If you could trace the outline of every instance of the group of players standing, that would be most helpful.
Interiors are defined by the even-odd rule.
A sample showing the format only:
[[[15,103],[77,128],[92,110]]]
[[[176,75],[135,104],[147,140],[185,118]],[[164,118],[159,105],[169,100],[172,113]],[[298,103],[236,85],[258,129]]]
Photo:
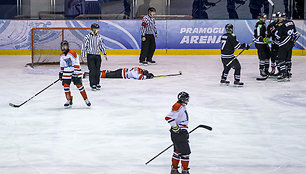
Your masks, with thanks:
[[[256,24],[254,32],[255,47],[258,49],[259,67],[260,74],[264,79],[268,76],[277,76],[278,81],[289,80],[292,74],[291,72],[292,62],[292,51],[295,42],[298,38],[298,34],[296,30],[295,25],[293,21],[287,19],[286,13],[277,12],[276,14],[272,14],[272,21],[267,27],[265,23],[266,19],[266,15],[262,12],[259,16],[259,20]],[[271,70],[269,72],[270,60],[271,58]],[[271,48],[270,50],[269,44],[271,44]],[[276,73],[276,69],[279,71]]]
[[[258,50],[259,66],[259,70],[261,77],[257,78],[257,80],[266,80],[269,76],[276,76],[278,81],[285,81],[290,79],[292,75],[291,71],[292,65],[292,50],[297,39],[298,39],[299,35],[296,30],[294,22],[286,18],[286,13],[277,12],[277,13],[272,15],[273,22],[270,21],[270,25],[266,26],[266,20],[267,16],[263,13],[259,13],[259,21],[255,24],[254,37],[255,46]],[[222,73],[220,83],[228,85],[230,83],[227,79],[228,74],[231,68],[235,68],[234,77],[234,85],[240,86],[244,85],[240,80],[240,76],[241,66],[236,56],[234,56],[234,51],[237,49],[243,49],[248,50],[251,46],[246,44],[241,44],[237,41],[236,36],[233,32],[233,25],[228,23],[225,27],[227,32],[221,38],[221,58],[223,65],[224,69]],[[270,59],[271,61],[271,71],[269,71],[270,65]],[[272,44],[270,49],[269,44]]]

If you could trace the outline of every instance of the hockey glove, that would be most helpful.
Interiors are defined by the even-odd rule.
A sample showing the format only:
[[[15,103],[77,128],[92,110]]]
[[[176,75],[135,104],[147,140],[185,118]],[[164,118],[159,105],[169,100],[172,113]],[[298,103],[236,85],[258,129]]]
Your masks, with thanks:
[[[263,39],[264,43],[272,44],[271,43],[273,42],[269,40],[271,39],[269,38],[267,38],[267,37]]]
[[[61,82],[62,80],[63,72],[59,72],[59,78]]]
[[[181,129],[177,124],[174,128],[172,125],[171,129],[174,133],[178,133],[177,134],[181,132]]]
[[[151,73],[150,72],[147,76],[147,79],[153,79],[154,77],[155,76]]]

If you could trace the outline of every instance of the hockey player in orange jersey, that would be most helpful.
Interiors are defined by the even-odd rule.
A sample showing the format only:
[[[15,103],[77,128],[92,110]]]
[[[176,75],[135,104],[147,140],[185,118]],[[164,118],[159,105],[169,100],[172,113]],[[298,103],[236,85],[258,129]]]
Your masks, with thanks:
[[[73,98],[71,95],[70,86],[72,80],[74,84],[78,88],[87,106],[91,106],[91,104],[87,97],[87,95],[84,87],[82,84],[82,74],[78,54],[74,51],[69,49],[69,43],[65,40],[61,42],[61,47],[62,53],[60,57],[60,68],[59,77],[61,81],[62,79],[62,84],[64,87],[65,94],[67,101],[63,106],[67,108],[71,107]]]
[[[171,134],[171,139],[173,143],[174,147],[174,152],[172,158],[172,163],[171,174],[184,174],[189,174],[189,156],[191,152],[189,144],[189,134],[187,130],[188,128],[189,119],[186,107],[189,101],[189,94],[185,92],[180,92],[178,95],[178,101],[173,105],[172,110],[165,118],[166,121],[170,124],[171,128],[170,130]],[[178,172],[178,166],[180,162],[181,160],[182,169],[182,173]]]
[[[117,78],[130,79],[143,80],[150,79],[154,78],[154,75],[148,71],[140,68],[139,67],[136,67],[132,68],[126,68],[118,69],[114,71],[104,70],[101,73],[101,78]]]

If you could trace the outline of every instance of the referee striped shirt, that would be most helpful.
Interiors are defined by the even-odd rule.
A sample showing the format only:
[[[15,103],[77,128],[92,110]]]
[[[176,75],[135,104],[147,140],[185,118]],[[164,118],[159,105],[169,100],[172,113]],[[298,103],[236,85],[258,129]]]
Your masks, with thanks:
[[[157,34],[157,32],[155,22],[155,18],[148,14],[149,15],[144,16],[142,20],[141,29],[140,28],[141,32],[141,35],[144,36],[146,35],[144,34]]]
[[[102,38],[102,35],[98,34],[95,35],[91,33],[90,33],[85,36],[85,37],[82,44],[82,56],[85,57],[87,53],[88,54],[100,55],[100,50],[105,56],[106,54],[106,50],[105,45]]]

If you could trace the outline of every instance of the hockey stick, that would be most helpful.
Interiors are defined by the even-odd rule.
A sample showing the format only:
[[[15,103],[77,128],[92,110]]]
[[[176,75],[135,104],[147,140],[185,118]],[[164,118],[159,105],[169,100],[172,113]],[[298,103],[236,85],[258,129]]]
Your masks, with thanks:
[[[236,10],[242,6],[242,4],[240,4],[236,7],[235,11]],[[247,2],[247,0],[243,1],[245,2],[243,5]]]
[[[19,107],[23,105],[32,99],[36,96],[38,95],[53,85],[59,81],[61,79],[58,79],[52,83],[42,90],[40,91],[30,98],[22,103],[18,105],[10,103],[9,104],[10,106],[19,108]]]
[[[220,0],[216,2],[215,3],[216,6],[218,3],[222,1],[223,0]],[[206,10],[210,9],[210,8],[214,6],[210,5]]]
[[[261,81],[267,80],[271,75],[270,74],[265,77],[257,77],[256,80]],[[293,44],[294,46],[296,42],[299,38],[300,36],[300,35],[299,33],[295,40]],[[271,70],[274,71],[275,70],[277,66],[276,66]]]
[[[173,76],[177,76],[182,75],[182,73],[180,70],[178,74],[174,74],[162,75],[154,76],[154,78],[163,77]],[[89,73],[88,72],[84,72],[83,77],[84,80]]]
[[[173,144],[171,145],[162,151],[147,162],[144,164],[147,165],[148,164],[163,153],[169,149],[173,146]],[[204,128],[210,131],[212,131],[212,127],[204,125],[198,125],[198,126],[194,128],[194,129],[189,132],[190,135],[191,133],[199,128]]]
[[[272,10],[270,19],[269,23],[271,23],[274,10],[274,4],[272,0],[268,0],[268,1],[272,7]]]
[[[265,77],[257,77],[256,80],[261,81],[267,80],[271,75],[269,74]],[[271,72],[275,70],[277,66],[275,66],[272,70]]]
[[[237,57],[241,55],[246,49],[245,47],[241,52],[237,55],[227,64],[225,65],[228,66],[236,59],[237,59]],[[254,40],[248,45],[251,46],[253,44]]]
[[[180,72],[179,70],[179,74],[174,74],[162,75],[154,76],[154,78],[161,77],[175,76],[183,75],[182,74],[181,70]]]

